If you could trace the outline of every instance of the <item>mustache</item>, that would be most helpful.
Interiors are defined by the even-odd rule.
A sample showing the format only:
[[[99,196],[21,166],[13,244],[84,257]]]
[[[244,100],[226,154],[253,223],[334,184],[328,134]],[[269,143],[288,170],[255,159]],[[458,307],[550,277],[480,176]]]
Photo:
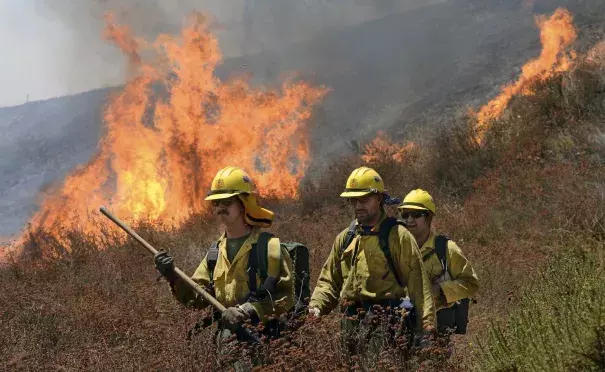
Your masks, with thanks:
[[[227,215],[229,214],[228,210],[224,209],[221,209],[217,211],[217,215]]]
[[[367,213],[367,210],[363,209],[357,209],[356,208],[355,213]]]

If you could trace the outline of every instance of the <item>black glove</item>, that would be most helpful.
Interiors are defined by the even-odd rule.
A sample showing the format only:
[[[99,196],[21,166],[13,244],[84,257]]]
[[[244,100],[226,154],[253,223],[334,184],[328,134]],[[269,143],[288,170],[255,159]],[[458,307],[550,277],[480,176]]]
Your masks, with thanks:
[[[171,275],[174,271],[174,261],[173,257],[166,252],[158,252],[154,257],[155,266],[162,276],[167,276]]]

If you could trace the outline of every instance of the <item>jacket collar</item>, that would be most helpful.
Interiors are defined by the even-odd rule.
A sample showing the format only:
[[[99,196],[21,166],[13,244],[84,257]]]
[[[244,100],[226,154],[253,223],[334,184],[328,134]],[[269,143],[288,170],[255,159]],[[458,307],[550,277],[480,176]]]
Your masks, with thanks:
[[[378,222],[375,226],[373,226],[371,230],[372,234],[369,235],[372,235],[377,236],[380,226],[382,223],[387,217],[386,212],[382,210],[381,215],[381,216]],[[355,229],[356,233],[355,235],[355,239],[359,239],[362,235],[363,229],[362,227],[356,219],[355,224]],[[347,252],[355,249],[356,244],[350,244],[343,252]]]
[[[257,242],[258,238],[260,234],[260,228],[256,227],[253,227],[251,233],[241,247],[232,262],[230,262],[230,267],[234,266],[236,262],[248,253],[252,248],[252,244]],[[223,232],[218,241],[219,247],[219,251],[225,261],[225,262],[229,263],[227,252],[227,241],[226,232]]]
[[[435,248],[435,232],[431,231],[425,243],[420,248],[420,252],[422,256],[424,254]]]

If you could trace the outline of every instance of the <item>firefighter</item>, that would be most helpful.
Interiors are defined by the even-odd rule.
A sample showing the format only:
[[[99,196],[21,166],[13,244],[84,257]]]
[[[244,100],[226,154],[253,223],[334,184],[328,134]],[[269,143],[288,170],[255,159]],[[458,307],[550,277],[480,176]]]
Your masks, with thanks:
[[[292,275],[292,261],[288,253],[281,250],[279,238],[271,236],[264,242],[266,255],[259,258],[262,235],[261,228],[270,227],[274,217],[272,212],[259,206],[257,202],[255,185],[246,172],[239,168],[229,166],[220,170],[212,181],[211,190],[205,200],[211,202],[215,213],[225,229],[219,238],[210,248],[192,277],[194,281],[214,292],[216,299],[227,308],[220,317],[218,331],[219,340],[223,340],[235,333],[240,341],[252,341],[249,333],[244,332],[241,326],[248,318],[254,325],[263,321],[265,332],[272,336],[279,337],[279,325],[276,320],[268,321],[269,316],[278,316],[288,312],[294,304],[294,291]],[[173,258],[167,252],[159,252],[155,258],[156,269],[168,280],[172,292],[178,301],[189,306],[201,308],[207,305],[201,298],[175,275]],[[266,257],[266,277],[261,276],[260,263]]]
[[[469,301],[478,291],[478,277],[469,260],[463,255],[462,251],[456,243],[445,236],[436,234],[431,228],[436,211],[436,207],[432,197],[426,190],[416,189],[409,193],[398,208],[402,219],[417,241],[431,284],[432,292],[437,312],[437,326],[440,333],[452,330],[461,334],[466,333]]]
[[[316,316],[327,314],[339,306],[339,310],[344,314],[341,324],[341,329],[347,349],[352,353],[368,352],[377,355],[377,348],[384,343],[386,337],[392,336],[383,332],[384,328],[371,326],[377,322],[365,320],[372,318],[377,305],[383,307],[399,308],[410,301],[404,301],[408,295],[414,308],[416,321],[413,327],[423,335],[433,332],[435,323],[435,310],[428,276],[423,267],[422,259],[415,239],[406,228],[391,217],[387,218],[385,205],[397,205],[400,201],[390,197],[386,191],[383,180],[375,170],[367,167],[360,167],[352,172],[346,183],[346,188],[340,196],[347,199],[355,214],[355,218],[349,227],[339,233],[333,244],[328,258],[323,267],[309,305],[309,313]],[[369,350],[363,350],[367,345]],[[362,314],[357,311],[363,309]]]

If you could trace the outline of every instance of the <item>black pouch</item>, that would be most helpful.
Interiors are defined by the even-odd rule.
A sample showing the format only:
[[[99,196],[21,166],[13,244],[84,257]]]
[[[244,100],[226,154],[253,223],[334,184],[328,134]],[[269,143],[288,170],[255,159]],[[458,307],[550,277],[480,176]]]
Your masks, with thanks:
[[[469,299],[462,299],[462,300],[450,307],[442,309],[437,312],[437,324],[439,333],[443,333],[450,329],[454,329],[454,333],[459,334],[466,334],[468,321]]]
[[[461,300],[456,306],[455,316],[456,332],[458,334],[466,334],[467,330],[468,319],[469,307],[470,299],[466,298]]]

